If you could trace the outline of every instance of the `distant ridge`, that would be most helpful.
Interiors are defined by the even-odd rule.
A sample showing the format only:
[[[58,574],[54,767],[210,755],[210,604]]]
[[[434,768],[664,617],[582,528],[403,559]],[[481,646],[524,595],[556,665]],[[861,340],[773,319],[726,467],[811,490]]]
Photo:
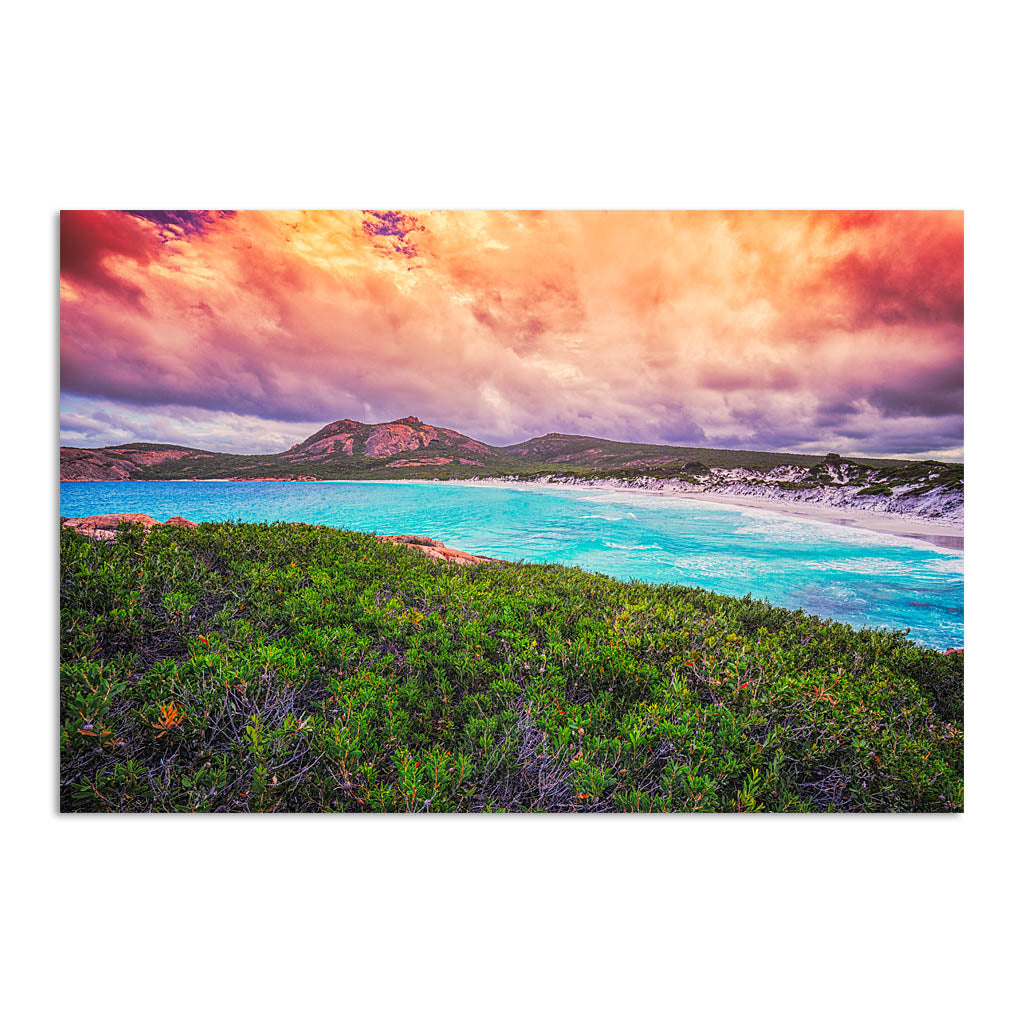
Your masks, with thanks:
[[[61,478],[62,482],[179,479],[376,479],[455,478],[581,472],[592,474],[653,472],[661,476],[710,468],[765,470],[786,466],[812,469],[826,457],[818,455],[687,447],[626,442],[554,432],[503,447],[489,445],[449,428],[430,425],[411,415],[390,422],[370,424],[347,418],[333,421],[287,451],[273,454],[238,455],[173,444],[138,442],[95,448],[61,447]],[[858,459],[852,463],[874,468],[922,465],[908,460]]]

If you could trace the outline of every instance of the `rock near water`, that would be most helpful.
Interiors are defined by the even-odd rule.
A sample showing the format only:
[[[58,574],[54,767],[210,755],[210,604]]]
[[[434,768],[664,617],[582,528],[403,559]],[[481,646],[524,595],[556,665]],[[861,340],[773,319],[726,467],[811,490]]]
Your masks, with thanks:
[[[383,542],[404,546],[417,551],[427,557],[463,565],[468,565],[495,562],[499,560],[490,557],[471,554],[447,547],[441,542],[428,537],[422,537],[410,535],[396,535],[392,536],[381,536],[377,538]]]
[[[148,515],[140,513],[118,513],[72,518],[62,518],[61,523],[62,528],[72,530],[93,539],[112,540],[116,538],[120,530],[132,524],[139,524],[147,532],[154,527],[163,526],[171,526],[195,528],[197,524],[179,516],[170,517],[165,524]]]

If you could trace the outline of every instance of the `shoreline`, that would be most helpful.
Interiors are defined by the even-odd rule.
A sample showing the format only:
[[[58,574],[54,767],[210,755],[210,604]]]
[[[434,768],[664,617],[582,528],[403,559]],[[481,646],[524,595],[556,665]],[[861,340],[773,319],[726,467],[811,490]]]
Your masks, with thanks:
[[[751,496],[677,492],[674,496],[688,499],[754,509],[814,519],[826,523],[863,529],[927,542],[943,548],[962,551],[964,547],[964,529],[962,524],[912,519],[894,514],[878,513],[840,507],[820,505],[811,510],[794,502],[787,503]]]
[[[425,478],[378,480],[369,479],[355,480],[336,479],[309,481],[282,480],[278,481],[230,480],[226,478],[106,481],[60,481],[66,483],[249,483],[259,482],[339,484],[452,484],[464,486],[548,488],[563,490],[600,490],[675,498],[813,519],[827,524],[851,527],[918,541],[948,550],[964,551],[964,524],[914,518],[896,513],[871,512],[855,508],[817,504],[795,501],[782,501],[756,496],[673,489],[654,490],[649,488],[506,479],[493,477],[444,480]]]
[[[817,504],[795,501],[787,502],[756,496],[724,494],[704,491],[687,491],[676,489],[655,490],[639,487],[589,485],[528,481],[506,481],[496,478],[471,480],[436,481],[466,485],[546,487],[567,490],[603,490],[624,493],[641,493],[659,497],[683,499],[813,519],[827,524],[845,526],[919,541],[949,550],[964,551],[964,524],[913,518],[896,513],[871,512],[854,508]]]

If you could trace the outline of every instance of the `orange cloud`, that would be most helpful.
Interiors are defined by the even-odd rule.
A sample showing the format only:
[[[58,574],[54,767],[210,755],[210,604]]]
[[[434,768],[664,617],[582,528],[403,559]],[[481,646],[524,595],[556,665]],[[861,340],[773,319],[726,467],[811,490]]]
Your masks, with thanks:
[[[412,413],[500,444],[552,429],[658,441],[876,452],[953,451],[962,443],[963,221],[959,212],[618,212],[240,211],[232,216],[146,213],[63,213],[61,372],[66,401],[87,414],[90,403],[118,403],[128,409],[191,410],[302,425],[340,418],[383,419]]]

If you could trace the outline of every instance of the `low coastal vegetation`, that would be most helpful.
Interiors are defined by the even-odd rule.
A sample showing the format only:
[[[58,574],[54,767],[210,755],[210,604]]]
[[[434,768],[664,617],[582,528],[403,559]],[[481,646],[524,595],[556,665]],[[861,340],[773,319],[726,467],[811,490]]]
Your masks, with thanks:
[[[784,491],[804,491],[819,488],[852,488],[857,495],[893,495],[893,487],[900,487],[904,496],[919,497],[936,491],[963,492],[964,469],[962,464],[948,464],[932,461],[895,464],[882,460],[848,459],[832,453],[820,459],[813,459],[808,463],[797,463],[792,456],[775,456],[771,463],[752,457],[763,453],[730,453],[744,458],[716,460],[711,466],[697,461],[676,460],[656,465],[626,467],[619,469],[564,469],[518,474],[515,479],[526,481],[542,479],[559,483],[655,481],[682,482],[710,490],[726,488],[737,483],[758,487],[776,487]]]
[[[68,811],[958,811],[963,809],[963,657],[917,647],[901,631],[858,630],[749,599],[735,599],[692,588],[628,583],[567,567],[498,562],[462,566],[357,533],[309,525],[223,523],[122,529],[109,541],[61,529],[60,804]]]

